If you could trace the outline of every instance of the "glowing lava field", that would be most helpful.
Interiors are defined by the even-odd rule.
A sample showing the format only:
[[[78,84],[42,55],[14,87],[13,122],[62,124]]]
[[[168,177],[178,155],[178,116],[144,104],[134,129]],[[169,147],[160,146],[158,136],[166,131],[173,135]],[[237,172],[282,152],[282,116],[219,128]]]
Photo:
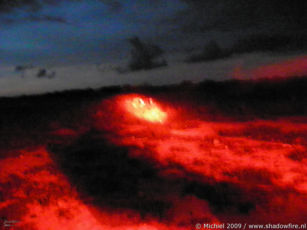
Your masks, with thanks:
[[[197,84],[187,83],[174,86],[152,87],[113,87],[95,91],[84,90],[15,98],[1,98],[0,105],[2,110],[0,132],[0,216],[2,229],[65,230],[104,230],[129,229],[133,230],[196,229],[197,224],[224,224],[232,229],[250,229],[250,224],[305,224],[307,220],[307,95],[307,78],[249,81],[205,82]]]

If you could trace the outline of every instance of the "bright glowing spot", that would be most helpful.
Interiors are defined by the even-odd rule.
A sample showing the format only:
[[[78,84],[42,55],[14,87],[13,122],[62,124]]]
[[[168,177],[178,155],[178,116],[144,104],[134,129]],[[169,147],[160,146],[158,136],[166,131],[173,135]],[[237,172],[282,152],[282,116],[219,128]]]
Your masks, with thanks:
[[[166,120],[167,116],[167,113],[161,110],[161,109],[151,98],[139,97],[132,97],[134,98],[127,99],[125,105],[126,105],[126,109],[135,116],[141,119],[151,122],[155,123],[157,122],[162,123]]]

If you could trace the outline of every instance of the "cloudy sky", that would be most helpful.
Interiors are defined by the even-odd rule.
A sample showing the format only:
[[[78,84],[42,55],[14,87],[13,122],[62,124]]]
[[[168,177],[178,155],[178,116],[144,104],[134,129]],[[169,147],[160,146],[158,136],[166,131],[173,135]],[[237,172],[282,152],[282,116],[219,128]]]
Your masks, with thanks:
[[[120,63],[128,60],[130,48],[127,39],[133,36],[137,36],[146,41],[154,43],[163,48],[168,55],[184,55],[190,50],[198,49],[209,40],[214,40],[223,48],[231,47],[237,40],[251,34],[284,35],[294,39],[306,33],[306,1],[291,0],[280,1],[274,0],[239,0],[233,1],[223,0],[217,1],[209,0],[75,0],[0,0],[0,77],[12,75],[8,70],[12,66],[30,64],[38,66],[56,67],[66,65],[77,65],[109,63]]]
[[[0,41],[1,59],[8,63],[25,62],[54,62],[58,63],[77,62],[96,62],[100,60],[118,59],[127,54],[128,44],[126,39],[134,35],[138,35],[146,39],[158,40],[165,44],[165,40],[173,39],[169,31],[175,30],[175,26],[170,23],[163,23],[186,7],[186,4],[177,0],[166,1],[160,2],[155,0],[147,1],[115,1],[109,0],[101,1],[97,0],[79,1],[16,1],[16,5],[12,3],[2,3],[1,8],[1,32]],[[17,4],[20,2],[24,2],[24,4]]]

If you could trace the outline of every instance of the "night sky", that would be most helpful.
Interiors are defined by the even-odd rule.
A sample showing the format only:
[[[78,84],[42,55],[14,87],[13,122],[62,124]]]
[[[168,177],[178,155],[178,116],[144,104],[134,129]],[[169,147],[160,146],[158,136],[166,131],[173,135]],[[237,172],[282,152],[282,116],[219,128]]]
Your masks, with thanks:
[[[306,35],[306,1],[253,0],[221,1],[205,0],[169,0],[165,1],[159,0],[87,0],[0,0],[0,77],[11,75],[12,66],[21,65],[48,66],[54,67],[73,64],[77,65],[126,62],[129,58],[130,46],[126,39],[136,36],[146,41],[159,45],[165,52],[166,56],[178,57],[200,49],[206,42],[213,40],[224,49],[231,47],[240,39],[252,34],[273,35],[283,35],[290,39],[300,38],[296,49],[307,42],[302,41],[301,36]]]
[[[162,2],[156,1],[105,1],[92,0],[88,1],[24,1],[25,3],[15,8],[7,7],[8,4],[2,3],[1,18],[1,36],[0,40],[1,48],[1,60],[11,63],[33,60],[35,62],[43,60],[48,62],[56,59],[60,62],[73,61],[79,61],[99,62],[99,59],[113,59],[120,58],[127,53],[127,43],[125,40],[131,36],[138,35],[142,37],[159,41],[165,45],[175,37],[169,31],[175,31],[176,25],[169,23],[163,23],[186,8],[186,4],[177,0],[166,1]]]

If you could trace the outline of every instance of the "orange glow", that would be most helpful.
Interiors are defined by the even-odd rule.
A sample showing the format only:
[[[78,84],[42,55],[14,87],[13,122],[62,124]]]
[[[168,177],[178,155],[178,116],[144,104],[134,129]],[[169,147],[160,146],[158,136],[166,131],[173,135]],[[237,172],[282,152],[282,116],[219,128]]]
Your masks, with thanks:
[[[167,116],[166,112],[162,111],[162,109],[154,102],[152,98],[148,98],[137,96],[139,97],[127,98],[125,102],[125,106],[128,112],[129,112],[138,118],[144,120],[155,123],[162,123],[166,120]]]

